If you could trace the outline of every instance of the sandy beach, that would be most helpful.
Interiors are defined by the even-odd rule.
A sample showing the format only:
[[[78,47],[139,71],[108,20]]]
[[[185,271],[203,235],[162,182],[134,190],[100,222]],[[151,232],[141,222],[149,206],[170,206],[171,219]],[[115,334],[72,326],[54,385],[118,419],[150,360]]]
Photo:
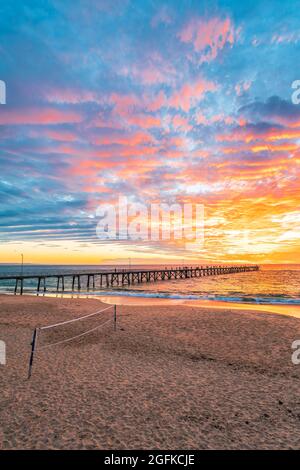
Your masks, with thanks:
[[[300,448],[300,398],[299,391],[300,367],[291,363],[291,343],[300,337],[300,319],[283,315],[239,310],[205,308],[180,305],[122,305],[117,308],[118,315],[117,332],[109,322],[101,329],[70,342],[40,350],[35,357],[32,379],[26,380],[30,345],[33,328],[82,316],[106,306],[97,299],[56,298],[0,295],[0,339],[6,342],[8,364],[0,366],[1,393],[0,406],[0,448],[5,449],[280,449]],[[110,309],[99,316],[42,333],[38,341],[40,347],[82,332],[113,317]]]

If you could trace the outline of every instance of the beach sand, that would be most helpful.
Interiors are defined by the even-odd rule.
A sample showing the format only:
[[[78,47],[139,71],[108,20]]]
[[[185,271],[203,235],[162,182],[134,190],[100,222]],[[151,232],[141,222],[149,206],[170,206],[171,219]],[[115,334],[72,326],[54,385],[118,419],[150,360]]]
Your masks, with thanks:
[[[32,330],[36,327],[75,318],[107,306],[96,299],[58,298],[1,295],[0,300],[0,339],[6,342],[8,364],[0,366],[1,395],[0,400],[0,449],[268,449],[300,448],[300,366],[291,364],[292,341],[300,338],[300,319],[276,314],[225,309],[213,309],[180,305],[118,306],[118,325],[115,333],[112,322],[88,335],[70,342],[40,350],[35,357],[31,381],[26,378]],[[113,317],[110,309],[99,316],[40,333],[38,348],[83,331]]]

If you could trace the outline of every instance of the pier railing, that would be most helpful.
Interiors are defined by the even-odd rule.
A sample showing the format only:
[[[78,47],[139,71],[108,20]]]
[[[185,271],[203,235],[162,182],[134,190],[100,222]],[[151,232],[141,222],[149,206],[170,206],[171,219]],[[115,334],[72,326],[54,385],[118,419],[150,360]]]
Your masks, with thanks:
[[[24,281],[29,280],[36,280],[36,293],[47,292],[47,280],[54,280],[56,287],[56,292],[65,292],[66,279],[70,281],[72,292],[80,292],[82,288],[86,288],[87,291],[97,289],[101,289],[110,287],[127,286],[147,282],[151,282],[169,280],[177,280],[198,277],[202,277],[246,272],[259,271],[259,265],[237,265],[235,266],[200,266],[182,267],[151,269],[132,269],[128,270],[122,269],[96,272],[60,273],[43,275],[39,274],[5,276],[0,277],[0,282],[6,280],[14,281],[14,294],[20,293],[22,296],[24,289]]]

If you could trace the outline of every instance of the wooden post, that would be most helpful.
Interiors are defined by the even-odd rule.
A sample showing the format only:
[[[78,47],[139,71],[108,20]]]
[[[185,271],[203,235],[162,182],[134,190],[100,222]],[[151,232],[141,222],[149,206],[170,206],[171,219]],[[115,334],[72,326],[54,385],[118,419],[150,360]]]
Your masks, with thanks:
[[[31,345],[31,352],[29,362],[28,379],[30,379],[31,375],[33,362],[35,350],[37,339],[37,330],[35,327],[33,334]]]
[[[40,276],[38,279],[37,292],[37,296],[40,290]]]
[[[114,331],[116,331],[117,327],[117,312],[116,305],[114,305]]]

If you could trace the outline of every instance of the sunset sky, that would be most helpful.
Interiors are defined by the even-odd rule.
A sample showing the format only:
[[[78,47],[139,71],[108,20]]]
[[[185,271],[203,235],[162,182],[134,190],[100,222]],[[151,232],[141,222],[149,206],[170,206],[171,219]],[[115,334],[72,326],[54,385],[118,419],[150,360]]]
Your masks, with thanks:
[[[6,83],[6,105],[0,105],[0,262],[19,262],[21,252],[26,263],[122,263],[131,258],[133,262],[179,262],[183,260],[213,262],[296,263],[300,258],[300,106],[292,102],[292,82],[300,78],[300,3],[296,1],[233,1],[77,0],[9,0],[0,4],[0,79]],[[184,243],[169,241],[101,241],[96,237],[97,207],[102,204],[115,203],[120,195],[141,204],[191,202],[205,205],[205,246],[186,250]]]

